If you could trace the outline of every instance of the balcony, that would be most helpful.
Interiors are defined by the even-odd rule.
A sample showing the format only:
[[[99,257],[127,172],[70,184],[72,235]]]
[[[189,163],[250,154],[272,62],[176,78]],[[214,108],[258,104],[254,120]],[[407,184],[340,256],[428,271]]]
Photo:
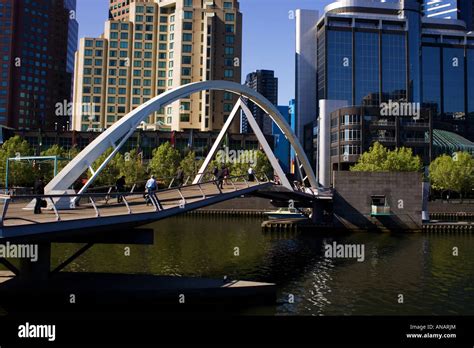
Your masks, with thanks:
[[[378,137],[373,137],[373,141],[384,142],[396,142],[396,141],[395,137],[388,137],[384,136],[380,136]]]
[[[430,124],[428,123],[410,122],[406,123],[402,123],[402,126],[404,127],[415,128],[413,127],[424,128],[429,128],[430,126]]]
[[[429,140],[428,140],[424,138],[406,138],[404,141],[404,142],[409,143],[429,143]]]
[[[371,125],[376,126],[395,126],[395,121],[381,120],[376,120],[371,122]]]

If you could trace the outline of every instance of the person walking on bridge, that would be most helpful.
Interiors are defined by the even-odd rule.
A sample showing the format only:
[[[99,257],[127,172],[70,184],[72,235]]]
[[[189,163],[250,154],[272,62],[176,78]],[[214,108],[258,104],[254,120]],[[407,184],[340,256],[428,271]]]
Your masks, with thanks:
[[[123,196],[119,193],[124,193],[125,191],[125,185],[126,183],[125,176],[121,176],[116,182],[117,201],[117,203],[119,203],[123,202]]]
[[[42,213],[41,209],[43,200],[40,196],[40,195],[44,195],[44,190],[45,186],[44,179],[43,177],[39,177],[36,181],[35,179],[34,188],[34,192],[36,196],[37,194],[34,210],[34,214],[40,214]]]
[[[157,183],[154,175],[151,175],[150,179],[148,180],[146,184],[146,188],[148,196],[146,201],[147,207],[151,201],[152,205],[155,202],[153,198],[154,193],[157,189]]]
[[[248,170],[248,181],[250,182],[254,182],[255,180],[255,173],[253,167],[250,166]]]

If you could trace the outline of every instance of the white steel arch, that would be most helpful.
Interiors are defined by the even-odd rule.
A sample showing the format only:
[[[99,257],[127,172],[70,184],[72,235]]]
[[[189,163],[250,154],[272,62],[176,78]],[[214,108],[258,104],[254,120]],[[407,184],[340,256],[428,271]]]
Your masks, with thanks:
[[[45,188],[46,193],[53,191],[64,191],[70,188],[74,183],[88,168],[94,174],[79,192],[83,192],[95,179],[144,119],[161,108],[178,100],[198,92],[209,90],[221,90],[233,93],[248,98],[268,114],[278,126],[292,145],[303,167],[312,188],[317,189],[317,182],[313,170],[301,145],[289,125],[273,104],[260,94],[246,86],[231,81],[204,81],[184,85],[164,93],[148,101],[126,115],[110,127],[92,142],[71,161],[61,172],[57,174]],[[99,167],[95,172],[91,169],[92,163],[111,146],[115,148],[113,152]]]

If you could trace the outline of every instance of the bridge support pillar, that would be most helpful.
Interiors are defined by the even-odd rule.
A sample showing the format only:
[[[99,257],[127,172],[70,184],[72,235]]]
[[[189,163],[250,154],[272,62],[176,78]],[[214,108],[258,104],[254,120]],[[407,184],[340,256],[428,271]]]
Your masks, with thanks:
[[[36,283],[41,283],[46,282],[49,276],[51,263],[51,242],[43,242],[38,244],[37,255],[37,259],[35,263],[32,259],[22,259],[20,263],[19,272],[20,270],[19,278],[23,281],[33,281]]]

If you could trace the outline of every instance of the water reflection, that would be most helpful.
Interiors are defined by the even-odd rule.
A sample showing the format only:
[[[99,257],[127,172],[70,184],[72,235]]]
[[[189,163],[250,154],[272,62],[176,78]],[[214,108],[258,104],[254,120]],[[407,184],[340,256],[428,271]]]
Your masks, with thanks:
[[[275,306],[246,308],[242,310],[242,314],[289,315],[429,315],[474,314],[474,240],[470,234],[394,234],[356,233],[344,235],[323,234],[317,231],[303,234],[292,233],[266,234],[261,231],[259,219],[248,218],[196,217],[177,217],[147,226],[155,230],[155,242],[153,246],[131,246],[131,256],[124,256],[124,246],[96,245],[65,270],[76,271],[155,274],[239,279],[272,282],[278,284],[278,302]],[[328,259],[324,257],[324,243],[338,243],[361,244],[365,246],[365,262],[358,262],[354,259]],[[53,245],[53,265],[57,264],[76,251],[79,245]],[[453,247],[459,247],[459,257],[452,256]],[[400,293],[404,298],[403,305],[397,302]],[[240,255],[235,254],[236,247]]]

